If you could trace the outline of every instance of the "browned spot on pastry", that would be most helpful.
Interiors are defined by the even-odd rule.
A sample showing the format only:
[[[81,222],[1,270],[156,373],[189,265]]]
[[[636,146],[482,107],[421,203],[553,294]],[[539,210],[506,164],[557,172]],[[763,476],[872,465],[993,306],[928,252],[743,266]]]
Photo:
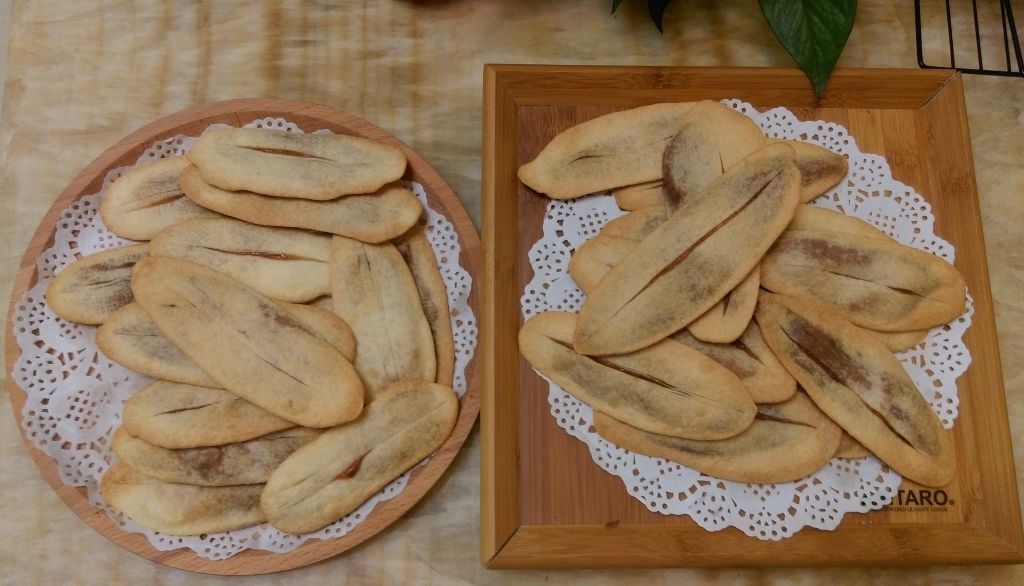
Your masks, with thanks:
[[[816,160],[811,161],[805,160],[801,160],[798,166],[801,173],[801,186],[807,186],[817,181],[835,174],[843,168],[842,163],[843,159]]]
[[[794,358],[804,368],[811,371],[816,367],[825,373],[837,383],[852,388],[851,382],[863,388],[870,384],[870,379],[859,364],[848,355],[834,338],[798,316],[791,323],[782,326],[783,333],[803,351],[795,354]],[[808,364],[807,359],[814,365]]]
[[[780,251],[787,251],[795,247],[801,252],[811,257],[821,259],[838,265],[849,264],[868,264],[871,260],[871,255],[862,251],[849,247],[833,243],[823,239],[807,238],[801,238],[792,240],[784,240],[778,244]]]
[[[364,454],[358,458],[344,470],[336,476],[336,479],[342,480],[354,477],[359,472],[361,464],[367,454]]]
[[[209,477],[220,468],[223,462],[223,455],[222,450],[218,447],[211,447],[184,451],[183,457],[183,463],[188,467],[194,470],[205,478]]]
[[[602,357],[596,356],[586,356],[586,358],[592,360],[600,365],[648,382],[677,393],[690,394],[685,391],[667,382],[645,373],[615,364]],[[555,343],[575,352],[571,345],[560,340],[552,338],[548,338]]]
[[[734,347],[740,350],[746,354],[751,358],[759,362],[764,362],[742,341],[738,339],[731,343]]]
[[[743,379],[749,378],[755,374],[756,370],[755,368],[751,368],[748,364],[741,361],[733,360],[722,357],[715,359],[721,364],[740,378]]]

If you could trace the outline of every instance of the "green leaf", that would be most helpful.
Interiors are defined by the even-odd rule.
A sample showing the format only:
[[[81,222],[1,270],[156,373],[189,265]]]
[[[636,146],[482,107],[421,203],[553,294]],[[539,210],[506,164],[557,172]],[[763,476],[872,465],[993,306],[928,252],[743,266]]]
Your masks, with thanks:
[[[858,0],[759,0],[760,7],[776,37],[810,79],[817,99],[821,97],[828,79],[847,41],[853,26]]]
[[[613,14],[616,12],[623,0],[612,0],[612,4],[611,13]]]
[[[658,30],[663,33],[662,18],[671,0],[648,0],[647,2],[650,15],[651,18]]]

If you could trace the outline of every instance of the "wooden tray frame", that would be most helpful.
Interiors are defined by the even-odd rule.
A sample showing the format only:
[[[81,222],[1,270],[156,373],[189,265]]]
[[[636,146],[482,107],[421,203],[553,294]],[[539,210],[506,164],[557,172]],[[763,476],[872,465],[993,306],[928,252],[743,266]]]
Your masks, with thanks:
[[[64,190],[43,218],[26,251],[15,279],[8,313],[6,364],[12,409],[26,447],[48,483],[75,514],[103,536],[135,554],[167,566],[208,574],[241,575],[263,574],[301,567],[338,555],[366,541],[395,522],[421,499],[450,465],[473,427],[479,411],[478,351],[466,369],[467,391],[460,400],[460,411],[453,433],[426,464],[415,469],[405,489],[397,497],[379,503],[368,517],[350,533],[340,538],[309,541],[286,554],[251,549],[227,559],[216,561],[203,558],[187,549],[157,551],[143,535],[124,531],[104,513],[87,500],[84,489],[62,484],[54,459],[39,450],[25,437],[21,422],[26,396],[11,374],[20,350],[13,333],[13,312],[23,293],[37,282],[36,260],[42,251],[52,245],[58,216],[69,204],[81,196],[98,192],[109,169],[133,164],[146,148],[154,142],[180,134],[196,136],[210,124],[223,123],[239,126],[262,117],[283,117],[309,131],[325,128],[338,132],[361,136],[399,147],[407,155],[409,167],[404,178],[422,183],[432,207],[452,222],[459,236],[461,248],[460,263],[479,284],[480,241],[472,222],[454,192],[429,164],[412,149],[385,131],[361,119],[318,104],[270,98],[231,100],[198,106],[173,114],[140,128],[108,149],[84,169]],[[479,293],[474,285],[468,302],[475,313],[480,316]]]
[[[799,71],[787,69],[749,69],[487,65],[484,69],[483,235],[485,252],[485,283],[482,337],[483,367],[481,497],[481,558],[488,567],[723,566],[980,563],[1018,563],[1024,560],[1024,543],[977,193],[960,74],[942,70],[842,70],[835,72],[821,101],[815,102],[807,80]],[[882,116],[901,111],[898,120],[913,120],[912,127],[886,127],[875,137],[854,136],[863,144],[884,139],[895,176],[925,194],[937,212],[936,231],[956,245],[956,265],[964,275],[974,299],[973,325],[964,336],[974,360],[959,382],[960,414],[954,429],[958,454],[960,501],[956,519],[934,522],[929,515],[877,512],[847,515],[835,532],[804,529],[791,538],[776,542],[753,539],[733,527],[712,534],[688,519],[636,524],[612,518],[605,523],[572,524],[563,520],[527,524],[521,498],[533,454],[519,435],[533,426],[555,426],[548,412],[531,422],[521,410],[525,388],[540,381],[520,357],[517,344],[522,284],[532,275],[520,239],[537,234],[546,201],[518,183],[517,166],[535,154],[523,152],[524,129],[519,125],[520,113],[533,106],[552,107],[552,113],[570,109],[577,121],[608,111],[659,102],[733,98],[744,99],[760,108],[785,105],[803,119],[828,118],[832,115]],[[586,507],[601,499],[630,499],[616,477],[608,496],[590,494]],[[900,140],[908,131],[922,147],[919,153]],[[596,469],[583,448],[574,453]],[[578,465],[562,458],[562,469]],[[546,397],[546,386],[532,389]],[[550,474],[562,474],[555,465]]]

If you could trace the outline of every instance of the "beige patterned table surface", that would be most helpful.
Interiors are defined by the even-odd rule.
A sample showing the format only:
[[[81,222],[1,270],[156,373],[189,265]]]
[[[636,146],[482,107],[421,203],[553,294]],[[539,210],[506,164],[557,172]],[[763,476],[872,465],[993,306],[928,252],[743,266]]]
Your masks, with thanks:
[[[479,221],[482,65],[487,62],[749,66],[790,66],[790,58],[771,36],[753,0],[677,1],[666,17],[667,32],[660,36],[647,21],[642,1],[628,0],[618,16],[608,16],[608,0],[463,0],[281,1],[11,0],[0,141],[0,301],[5,309],[15,269],[33,230],[57,194],[80,169],[114,141],[148,121],[195,104],[236,97],[275,96],[319,102],[361,116],[392,132],[424,155],[450,183],[474,218]],[[878,581],[888,583],[1024,583],[1024,566],[914,569],[588,571],[563,572],[492,572],[478,562],[479,435],[475,431],[462,454],[427,498],[402,521],[348,555],[287,574],[288,581],[346,583],[559,583],[581,580],[596,583],[818,583]],[[1024,485],[1024,252],[1024,80],[968,76],[965,85],[1012,430],[1015,438],[1018,482]],[[0,580],[12,584],[100,583],[181,583],[197,576],[159,566],[121,550],[81,523],[46,486],[21,443],[5,396],[0,405]],[[863,0],[851,40],[839,65],[862,67],[915,67],[913,4],[909,1]],[[286,577],[252,579],[267,583]]]

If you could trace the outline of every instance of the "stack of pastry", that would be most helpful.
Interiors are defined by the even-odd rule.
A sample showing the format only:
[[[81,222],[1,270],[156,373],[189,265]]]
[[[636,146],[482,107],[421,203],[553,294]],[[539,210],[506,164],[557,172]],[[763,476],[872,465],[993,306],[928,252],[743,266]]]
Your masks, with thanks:
[[[768,137],[748,118],[716,102],[656,104],[595,118],[557,135],[535,159],[519,169],[519,179],[531,189],[561,200],[611,189],[626,215],[609,223],[574,252],[568,270],[587,297],[578,314],[548,311],[526,321],[519,334],[520,350],[534,368],[594,409],[596,432],[623,448],[671,460],[726,480],[766,483],[796,480],[811,474],[834,457],[859,458],[872,453],[909,480],[938,487],[952,480],[955,464],[950,436],[893,353],[918,345],[930,329],[956,319],[965,309],[966,291],[963,277],[944,260],[899,243],[864,221],[808,204],[844,178],[848,169],[844,158],[820,146]]]
[[[111,446],[118,459],[104,475],[99,488],[107,503],[149,529],[182,536],[241,528],[267,521],[284,532],[301,533],[316,530],[348,514],[394,479],[436,450],[452,432],[459,405],[453,390],[454,347],[446,292],[416,197],[397,182],[407,169],[401,150],[359,137],[231,128],[206,132],[186,155],[136,167],[111,185],[100,206],[101,218],[116,235],[142,242],[78,259],[53,279],[45,295],[51,308],[64,319],[98,326],[96,344],[112,360],[157,380],[134,394],[125,405],[122,425],[113,435]]]

